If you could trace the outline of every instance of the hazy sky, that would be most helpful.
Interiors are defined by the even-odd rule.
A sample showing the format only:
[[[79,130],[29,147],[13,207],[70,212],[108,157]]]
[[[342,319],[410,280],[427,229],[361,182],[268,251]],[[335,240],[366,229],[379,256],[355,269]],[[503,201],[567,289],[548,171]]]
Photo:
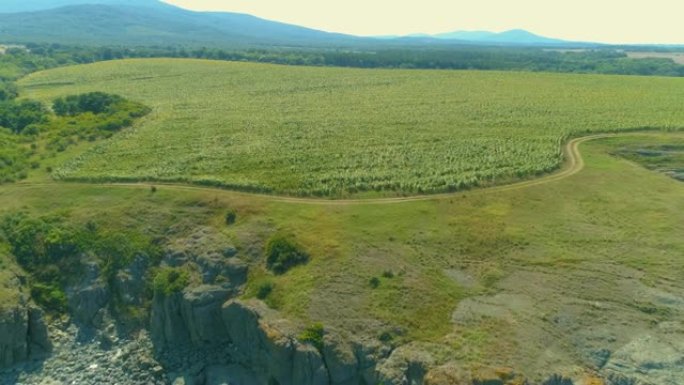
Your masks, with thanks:
[[[539,34],[571,40],[593,41],[615,43],[671,43],[684,44],[684,0],[445,0],[177,0],[164,0],[169,3],[195,10],[217,10],[252,14],[261,17],[328,31],[362,35],[385,35],[419,33],[436,33],[457,30],[480,30],[501,31],[517,28],[526,29]]]

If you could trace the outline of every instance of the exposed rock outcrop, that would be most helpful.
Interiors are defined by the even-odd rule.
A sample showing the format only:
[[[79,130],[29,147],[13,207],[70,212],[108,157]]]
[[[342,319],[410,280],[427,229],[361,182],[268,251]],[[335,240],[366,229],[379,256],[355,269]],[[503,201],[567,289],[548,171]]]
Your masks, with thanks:
[[[210,227],[200,227],[187,237],[178,239],[171,244],[164,259],[165,264],[172,267],[176,267],[191,264],[197,266],[203,285],[216,285],[233,289],[241,287],[246,281],[248,265],[237,256],[238,252],[236,248],[230,244],[230,240],[223,234]]]
[[[152,304],[150,330],[152,338],[158,350],[163,350],[169,347],[179,347],[214,345],[225,343],[229,340],[222,318],[222,305],[240,292],[247,279],[248,265],[237,257],[237,250],[229,244],[223,235],[210,228],[200,228],[186,239],[177,240],[167,251],[163,264],[170,267],[191,266],[198,274],[202,285],[187,289],[180,293],[166,294],[156,292]]]
[[[19,305],[16,307],[4,310],[0,314],[0,367],[8,367],[29,359],[40,356],[48,352],[51,348],[47,330],[42,310],[36,307],[29,305]]]
[[[680,338],[684,327],[680,324],[671,323],[666,325],[661,325],[660,329],[656,332],[635,337],[632,341],[614,353],[602,371],[612,384],[619,385],[626,385],[640,384],[647,385],[671,385],[680,384],[684,376],[684,339]]]
[[[118,299],[123,305],[130,306],[139,307],[143,305],[145,301],[146,281],[146,275],[150,267],[150,263],[149,258],[141,256],[137,256],[131,264],[117,273],[113,283],[113,289],[118,297]]]
[[[236,355],[234,359],[239,363],[252,369],[257,375],[258,385],[268,385],[276,383],[280,385],[327,385],[331,383],[322,355],[312,346],[299,343],[293,336],[295,331],[294,327],[289,322],[282,320],[271,310],[257,302],[249,302],[231,301],[224,305],[222,314],[226,331],[236,349]]]
[[[425,377],[429,369],[435,365],[435,359],[428,353],[416,348],[410,344],[401,347],[393,351],[389,358],[382,363],[378,369],[382,385],[423,385]]]
[[[158,349],[191,345],[197,346],[214,344],[226,342],[228,338],[222,319],[221,310],[222,306],[229,298],[232,292],[231,290],[216,286],[203,285],[199,287],[187,290],[185,292],[168,295],[161,293],[156,294],[153,302],[150,328],[153,341]]]
[[[223,320],[227,334],[235,350],[234,360],[239,364],[252,370],[256,374],[257,385],[344,385],[377,384],[380,380],[376,366],[379,361],[389,355],[389,349],[376,342],[360,343],[333,330],[326,330],[321,346],[317,348],[309,344],[300,342],[297,338],[297,327],[280,316],[278,312],[268,308],[260,301],[229,301],[223,307]]]
[[[26,288],[26,278],[22,276],[11,274],[11,278],[6,282],[11,286],[13,294],[12,298],[13,304],[6,303],[0,304],[0,368],[7,367],[20,363],[28,359],[39,357],[50,351],[51,345],[48,335],[48,331],[43,311],[31,303]]]

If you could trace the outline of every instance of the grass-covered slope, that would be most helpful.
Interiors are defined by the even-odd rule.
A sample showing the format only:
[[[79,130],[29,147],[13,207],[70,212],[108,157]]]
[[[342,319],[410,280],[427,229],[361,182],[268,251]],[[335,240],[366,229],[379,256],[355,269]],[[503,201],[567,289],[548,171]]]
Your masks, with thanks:
[[[485,72],[366,70],[296,67],[189,60],[156,59],[116,61],[64,68],[33,74],[19,82],[24,96],[48,100],[61,95],[100,90],[115,93],[153,107],[154,112],[133,130],[91,150],[58,170],[57,177],[97,181],[146,180],[196,182],[246,190],[298,195],[319,195],[335,197],[372,192],[387,195],[441,192],[500,182],[555,170],[562,161],[561,144],[564,138],[586,132],[600,132],[654,127],[671,129],[683,127],[684,79]]]

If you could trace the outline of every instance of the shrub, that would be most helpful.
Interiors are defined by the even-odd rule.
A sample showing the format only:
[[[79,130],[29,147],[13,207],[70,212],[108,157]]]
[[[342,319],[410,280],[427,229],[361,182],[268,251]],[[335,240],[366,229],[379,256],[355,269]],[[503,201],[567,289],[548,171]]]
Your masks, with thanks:
[[[388,343],[394,340],[394,334],[391,332],[389,331],[385,331],[381,333],[378,338],[381,342]]]
[[[275,286],[272,282],[268,281],[266,282],[262,282],[259,286],[258,284],[256,297],[261,300],[265,300],[272,292]]]
[[[190,277],[188,272],[182,269],[165,267],[160,269],[155,276],[153,283],[155,293],[163,294],[167,296],[176,293],[178,293],[185,289],[190,283]]]
[[[308,262],[309,258],[308,254],[302,250],[295,242],[288,238],[281,235],[275,235],[267,242],[266,249],[266,257],[267,267],[276,274],[283,274],[294,267]]]
[[[225,217],[225,221],[227,225],[232,225],[236,223],[237,217],[237,212],[234,210],[232,209],[227,212]]]
[[[46,310],[59,313],[65,312],[67,308],[67,297],[63,290],[57,286],[39,283],[35,283],[31,285],[31,296],[34,301]]]
[[[323,349],[324,345],[323,339],[325,334],[325,330],[323,324],[319,323],[315,323],[306,328],[298,337],[301,342],[310,344],[320,351]]]
[[[389,270],[387,270],[383,272],[382,276],[385,278],[390,279],[394,278],[394,274],[393,271]]]
[[[376,277],[374,277],[370,279],[369,283],[371,287],[371,288],[375,289],[379,287],[380,283],[380,279]]]

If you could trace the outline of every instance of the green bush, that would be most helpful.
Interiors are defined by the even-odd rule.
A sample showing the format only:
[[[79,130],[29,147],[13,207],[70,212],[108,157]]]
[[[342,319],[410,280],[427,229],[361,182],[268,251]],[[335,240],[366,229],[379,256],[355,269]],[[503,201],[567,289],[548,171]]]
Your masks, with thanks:
[[[65,312],[67,308],[67,298],[65,292],[60,287],[52,285],[37,282],[31,285],[31,295],[34,301],[48,311],[59,313]]]
[[[185,289],[190,283],[190,276],[187,271],[179,268],[164,267],[159,270],[155,276],[153,283],[155,293],[162,294],[167,296],[176,293],[178,293]]]
[[[379,278],[377,277],[372,277],[369,282],[371,288],[375,289],[379,287],[381,282]]]
[[[267,242],[266,249],[266,257],[267,267],[276,274],[283,274],[294,267],[308,262],[309,258],[308,254],[302,250],[294,241],[282,235],[276,234]]]
[[[263,282],[258,285],[257,290],[256,297],[261,300],[265,300],[272,292],[275,286],[272,282],[268,281],[264,282]]]
[[[237,219],[237,213],[235,210],[231,209],[226,213],[225,220],[227,225],[234,225]]]
[[[384,271],[382,276],[385,278],[390,279],[394,278],[394,272],[391,270],[388,270]]]
[[[323,340],[325,333],[325,329],[322,323],[315,323],[306,328],[298,337],[301,342],[310,344],[320,351],[322,351],[324,344]]]

